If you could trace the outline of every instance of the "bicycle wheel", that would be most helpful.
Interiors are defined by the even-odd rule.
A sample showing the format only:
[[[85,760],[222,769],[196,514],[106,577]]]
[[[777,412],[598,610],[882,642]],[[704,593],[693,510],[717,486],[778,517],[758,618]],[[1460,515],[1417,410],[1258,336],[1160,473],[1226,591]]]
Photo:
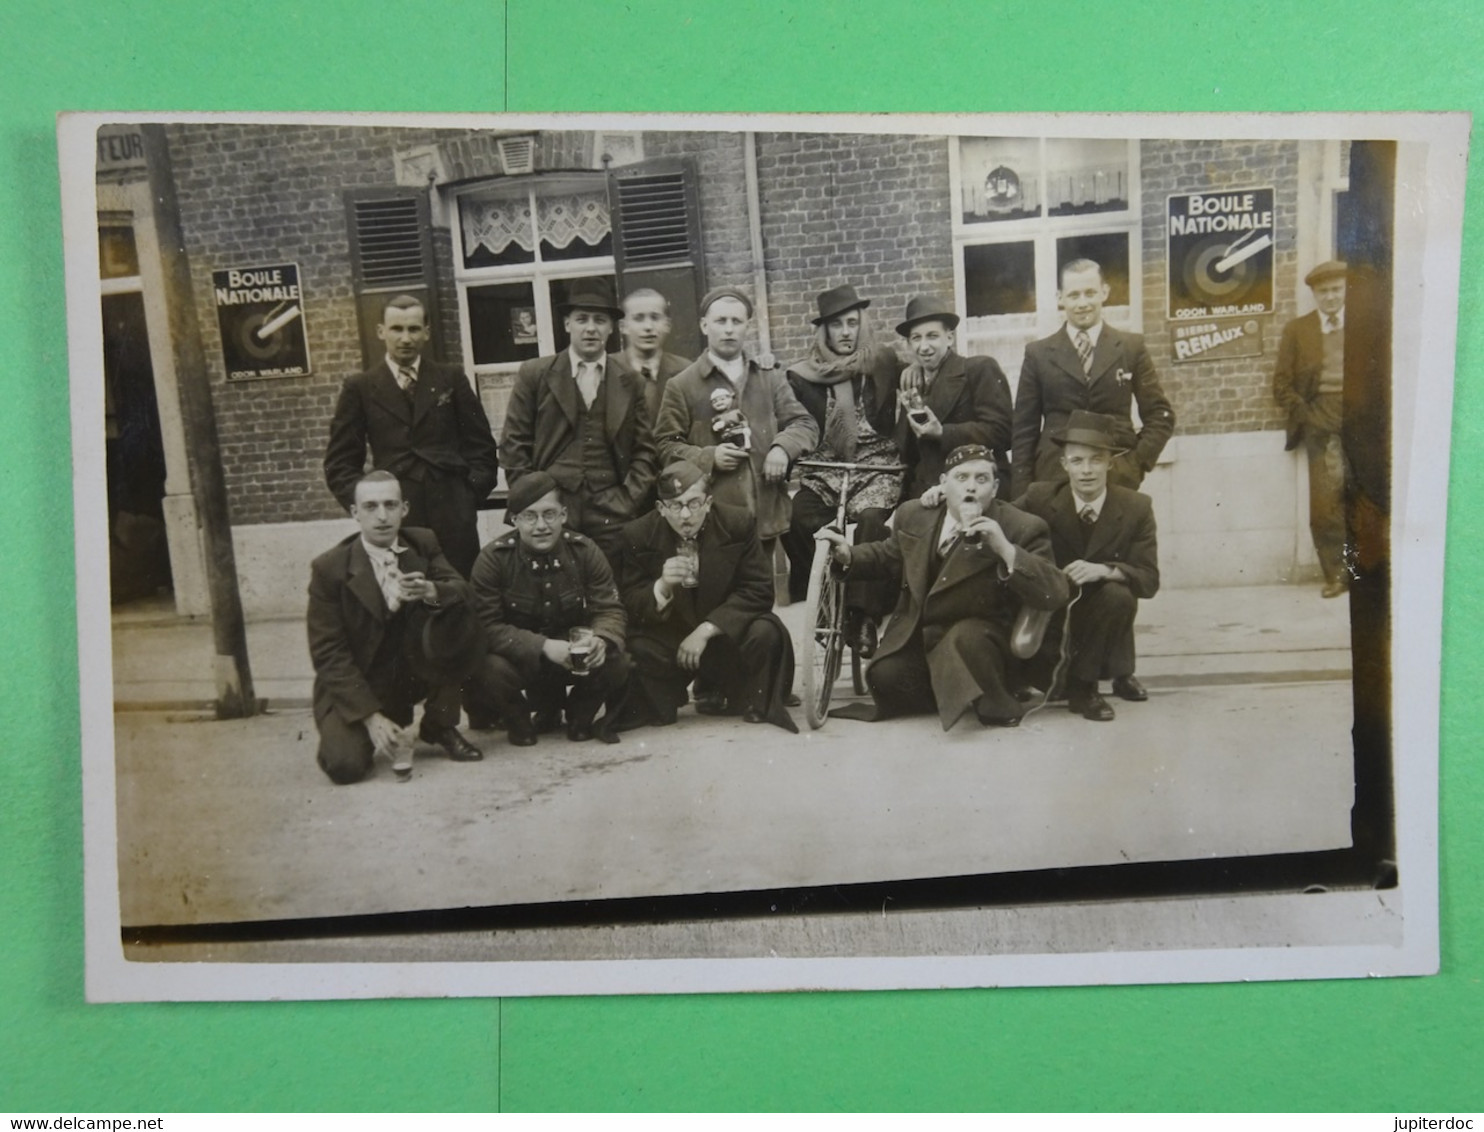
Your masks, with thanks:
[[[803,662],[806,717],[811,728],[818,729],[825,721],[835,682],[839,674],[844,642],[844,586],[831,569],[829,543],[821,542],[816,545],[808,590],[805,633],[803,640]]]

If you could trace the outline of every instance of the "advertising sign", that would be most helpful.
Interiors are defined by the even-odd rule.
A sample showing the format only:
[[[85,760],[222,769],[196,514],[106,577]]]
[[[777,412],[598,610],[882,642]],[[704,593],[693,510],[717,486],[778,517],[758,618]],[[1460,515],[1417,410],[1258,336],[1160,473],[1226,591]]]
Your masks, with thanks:
[[[1167,199],[1168,281],[1168,318],[1193,319],[1271,314],[1273,309],[1274,219],[1274,189],[1267,187],[1172,195]]]
[[[225,372],[229,380],[307,375],[311,370],[297,263],[254,267],[213,271],[213,288],[222,343]]]
[[[1173,359],[1176,363],[1224,358],[1260,355],[1263,351],[1262,340],[1262,320],[1255,318],[1223,318],[1171,326]]]

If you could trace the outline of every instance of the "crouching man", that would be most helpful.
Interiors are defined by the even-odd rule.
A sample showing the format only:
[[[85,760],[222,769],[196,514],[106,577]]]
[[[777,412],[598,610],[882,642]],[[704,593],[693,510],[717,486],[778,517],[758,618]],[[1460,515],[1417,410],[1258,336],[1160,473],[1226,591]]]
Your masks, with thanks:
[[[506,515],[516,529],[483,547],[472,569],[472,586],[489,653],[484,663],[482,685],[491,699],[489,708],[506,725],[510,742],[516,746],[535,745],[539,731],[555,730],[565,709],[568,740],[585,741],[595,736],[608,744],[619,742],[612,726],[631,668],[624,653],[625,615],[607,559],[590,538],[564,528],[568,515],[556,480],[545,471],[528,472],[510,490]],[[594,722],[606,704],[604,718]]]
[[[997,467],[992,450],[975,444],[955,448],[945,459],[941,482],[944,507],[932,508],[912,499],[895,512],[893,536],[886,541],[850,546],[839,532],[825,527],[816,537],[831,542],[833,558],[849,579],[891,579],[900,585],[900,598],[866,678],[876,707],[861,714],[853,704],[831,714],[876,720],[936,709],[945,732],[971,707],[982,724],[1017,727],[1025,707],[1013,693],[1010,674],[1012,627],[1022,607],[1053,611],[1067,602],[1069,585],[1052,560],[1052,545],[1045,522],[996,498]]]
[[[478,761],[483,754],[458,732],[461,683],[477,676],[484,647],[468,584],[446,560],[431,530],[401,526],[408,510],[397,477],[388,471],[373,471],[355,482],[350,512],[361,530],[313,561],[306,624],[314,669],[313,712],[319,733],[318,764],[337,785],[358,782],[370,772],[375,753],[410,752],[409,728],[417,704],[426,703],[418,737],[443,748],[454,761]],[[410,772],[410,762],[397,761],[399,775]]]
[[[790,634],[772,611],[773,581],[770,557],[763,552],[754,518],[745,510],[712,502],[710,482],[696,465],[684,460],[667,465],[658,478],[658,510],[626,525],[620,568],[620,582],[631,628],[629,644],[636,669],[623,726],[675,723],[677,709],[688,700],[687,685],[699,677],[721,696],[723,713],[739,715],[748,723],[766,722],[797,733],[785,703],[793,681],[794,657]]]

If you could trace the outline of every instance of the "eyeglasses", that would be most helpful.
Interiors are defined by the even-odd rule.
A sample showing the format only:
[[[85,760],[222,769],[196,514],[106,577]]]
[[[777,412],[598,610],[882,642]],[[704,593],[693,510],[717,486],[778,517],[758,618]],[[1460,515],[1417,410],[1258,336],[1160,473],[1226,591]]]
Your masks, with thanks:
[[[564,509],[557,508],[544,510],[538,512],[529,510],[518,513],[513,520],[518,524],[528,526],[535,525],[539,522],[551,526],[561,522],[564,516]]]
[[[670,515],[694,514],[699,513],[709,506],[711,499],[708,495],[698,500],[675,500],[659,501],[657,505],[660,510]]]

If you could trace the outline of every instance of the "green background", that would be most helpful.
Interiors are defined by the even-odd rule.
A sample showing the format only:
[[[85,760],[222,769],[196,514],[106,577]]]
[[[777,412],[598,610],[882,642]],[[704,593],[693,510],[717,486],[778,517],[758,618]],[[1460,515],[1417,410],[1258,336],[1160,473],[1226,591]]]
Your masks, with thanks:
[[[905,3],[717,4],[566,2],[367,4],[362,0],[258,0],[253,5],[52,3],[1,5],[0,343],[1,619],[6,656],[0,662],[0,1111],[866,1107],[1477,1110],[1484,1106],[1483,884],[1484,770],[1475,742],[1482,710],[1469,692],[1480,676],[1478,561],[1484,537],[1469,521],[1483,478],[1484,392],[1470,379],[1484,354],[1484,329],[1471,320],[1484,282],[1484,232],[1476,199],[1466,218],[1448,544],[1442,711],[1442,975],[1429,978],[1275,984],[647,998],[87,1006],[84,1001],[78,721],[66,353],[54,117],[59,110],[774,111],[1143,111],[1484,110],[1484,17],[1478,4],[1374,2],[1074,5]]]

